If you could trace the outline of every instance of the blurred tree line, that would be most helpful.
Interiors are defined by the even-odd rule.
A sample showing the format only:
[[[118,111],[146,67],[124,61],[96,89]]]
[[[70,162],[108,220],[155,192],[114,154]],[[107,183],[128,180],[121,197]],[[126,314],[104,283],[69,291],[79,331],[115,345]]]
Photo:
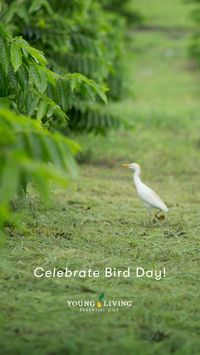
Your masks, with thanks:
[[[118,128],[123,122],[109,113],[106,107],[107,100],[120,100],[126,92],[125,58],[126,54],[125,39],[127,26],[142,20],[132,7],[132,0],[121,1],[117,0],[32,0],[2,0],[0,4],[0,159],[0,224],[2,231],[5,221],[9,215],[9,202],[13,194],[25,192],[27,183],[31,179],[35,182],[43,194],[48,194],[48,184],[52,179],[65,184],[76,171],[74,156],[79,149],[78,144],[68,138],[71,132],[85,132],[92,131],[96,133],[106,132],[110,128]]]

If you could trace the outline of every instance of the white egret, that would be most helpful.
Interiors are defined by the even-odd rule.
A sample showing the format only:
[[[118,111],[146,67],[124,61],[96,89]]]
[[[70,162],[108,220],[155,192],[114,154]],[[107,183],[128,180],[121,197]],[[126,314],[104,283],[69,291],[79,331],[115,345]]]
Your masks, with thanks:
[[[123,164],[123,166],[130,169],[134,171],[133,178],[133,179],[136,189],[138,195],[143,202],[146,208],[147,207],[151,213],[152,208],[158,209],[158,211],[156,215],[161,211],[168,212],[168,208],[166,205],[156,193],[150,188],[142,182],[140,177],[141,175],[141,169],[139,164],[135,163],[130,163],[132,164]]]

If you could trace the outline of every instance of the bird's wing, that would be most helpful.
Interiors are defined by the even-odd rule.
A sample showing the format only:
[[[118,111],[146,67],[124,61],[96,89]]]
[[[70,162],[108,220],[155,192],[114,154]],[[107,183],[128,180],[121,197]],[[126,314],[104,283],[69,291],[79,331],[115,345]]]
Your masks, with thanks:
[[[150,188],[146,185],[142,183],[139,188],[138,191],[138,193],[142,200],[146,203],[153,207],[158,208],[162,210],[167,211],[168,209],[167,207],[158,195]]]

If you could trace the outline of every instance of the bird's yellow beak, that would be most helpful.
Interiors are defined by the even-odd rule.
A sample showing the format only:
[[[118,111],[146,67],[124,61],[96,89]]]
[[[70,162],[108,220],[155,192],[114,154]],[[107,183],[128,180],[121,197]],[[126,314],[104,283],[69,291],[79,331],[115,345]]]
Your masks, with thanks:
[[[131,164],[122,164],[123,167],[129,168],[129,165]]]

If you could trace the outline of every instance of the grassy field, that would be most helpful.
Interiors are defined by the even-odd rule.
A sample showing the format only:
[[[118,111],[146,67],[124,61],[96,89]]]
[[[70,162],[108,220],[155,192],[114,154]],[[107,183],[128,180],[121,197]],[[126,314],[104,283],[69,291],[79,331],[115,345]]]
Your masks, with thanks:
[[[199,74],[194,64],[186,55],[190,32],[174,31],[175,17],[169,11],[173,6],[167,7],[161,20],[158,15],[161,1],[154,1],[154,6],[145,7],[145,1],[140,1],[138,7],[155,20],[154,25],[171,25],[171,31],[134,31],[130,36],[131,49],[130,60],[130,96],[120,104],[113,105],[113,109],[133,124],[133,130],[110,133],[108,137],[79,137],[86,151],[82,152],[79,179],[67,190],[52,187],[52,203],[43,204],[31,188],[26,200],[18,203],[16,212],[22,220],[18,230],[8,226],[10,236],[2,253],[1,302],[1,329],[0,341],[2,354],[58,355],[63,354],[134,354],[138,355],[157,354],[199,354],[200,345],[199,334],[199,238],[200,227],[199,216],[200,193],[199,186],[200,144],[200,89]],[[129,278],[66,279],[52,278],[35,279],[32,272],[36,266],[42,266],[46,269],[61,268],[103,270],[106,266],[122,268],[162,269],[166,266],[166,277],[159,280],[133,277]],[[159,193],[170,208],[167,218],[161,223],[147,224],[146,211],[136,195],[132,182],[131,172],[122,168],[122,163],[134,161],[141,163],[144,180]],[[133,299],[133,308],[121,309],[117,312],[84,312],[68,307],[66,300],[96,300],[103,291],[107,300]],[[173,2],[179,10],[180,16],[176,25],[190,28],[189,8],[178,0]]]
[[[178,28],[193,28],[194,24],[190,15],[190,11],[191,12],[195,11],[196,5],[192,1],[184,0],[168,0],[164,2],[157,0],[142,0],[138,1],[134,1],[133,4],[134,9],[138,10],[143,17],[148,26],[169,28],[173,27]]]

